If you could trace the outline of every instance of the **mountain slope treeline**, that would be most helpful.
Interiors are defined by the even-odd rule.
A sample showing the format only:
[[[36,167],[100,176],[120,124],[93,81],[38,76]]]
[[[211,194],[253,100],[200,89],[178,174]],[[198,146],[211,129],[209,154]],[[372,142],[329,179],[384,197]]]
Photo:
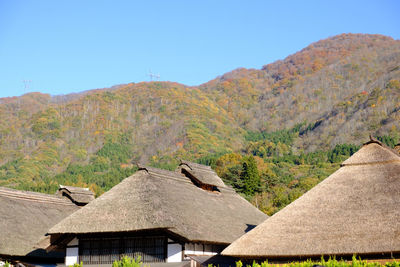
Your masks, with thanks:
[[[237,69],[199,86],[190,87],[173,82],[155,82],[133,83],[71,95],[53,97],[45,94],[32,93],[17,97],[0,99],[0,186],[54,193],[59,183],[91,187],[98,195],[102,193],[136,170],[135,161],[168,169],[175,168],[179,158],[211,164],[225,180],[244,194],[265,212],[273,213],[303,193],[338,168],[339,162],[349,155],[372,134],[391,144],[398,142],[400,125],[400,41],[381,35],[343,34],[317,42],[282,60],[266,65],[261,69]],[[255,162],[260,180],[250,192],[242,180],[252,180],[242,171]]]

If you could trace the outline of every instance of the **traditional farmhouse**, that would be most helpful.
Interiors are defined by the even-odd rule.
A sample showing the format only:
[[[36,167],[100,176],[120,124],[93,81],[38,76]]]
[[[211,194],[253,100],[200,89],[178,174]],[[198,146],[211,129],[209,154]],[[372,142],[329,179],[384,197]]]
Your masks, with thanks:
[[[45,243],[50,241],[45,235],[51,227],[66,217],[80,208],[76,203],[74,196],[64,197],[59,193],[52,195],[23,191],[0,187],[0,259],[4,260],[25,262],[32,263],[56,263],[64,260],[65,253],[61,252],[48,252],[38,248],[38,242]],[[93,193],[87,189],[72,187],[68,188],[77,192],[81,191],[86,194],[91,195],[90,199],[94,198]],[[87,202],[79,198],[81,205]],[[60,187],[59,192],[65,189]]]
[[[51,236],[51,246],[47,249],[66,249],[65,265],[71,265],[77,262],[81,262],[85,265],[110,264],[124,255],[132,257],[140,256],[144,262],[170,262],[180,263],[190,256],[209,255],[214,255],[221,252],[226,246],[267,218],[268,217],[240,196],[231,188],[225,185],[210,167],[183,161],[176,171],[168,171],[144,166],[140,166],[137,172],[123,181],[101,196],[63,220],[48,231]]]
[[[291,259],[308,258],[335,255],[339,258],[357,254],[365,258],[392,257],[398,257],[400,250],[400,155],[376,140],[371,140],[342,164],[341,168],[301,197],[237,240],[224,250],[221,254],[244,258],[257,259]]]

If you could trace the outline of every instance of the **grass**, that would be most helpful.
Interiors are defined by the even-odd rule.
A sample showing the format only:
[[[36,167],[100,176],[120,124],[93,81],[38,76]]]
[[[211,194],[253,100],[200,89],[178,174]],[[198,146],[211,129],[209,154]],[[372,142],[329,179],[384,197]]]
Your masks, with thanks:
[[[400,261],[396,260],[391,261],[384,264],[377,262],[370,261],[359,259],[355,256],[353,256],[351,261],[346,261],[342,259],[337,261],[335,258],[330,258],[326,261],[322,257],[320,261],[312,261],[312,260],[293,262],[286,264],[276,264],[268,263],[268,261],[263,261],[265,262],[258,263],[254,261],[251,266],[248,264],[244,266],[241,261],[236,262],[236,267],[272,267],[276,266],[285,267],[312,267],[316,266],[337,267],[382,267],[380,266],[389,267],[400,267]],[[208,265],[210,267],[214,267],[212,266]]]

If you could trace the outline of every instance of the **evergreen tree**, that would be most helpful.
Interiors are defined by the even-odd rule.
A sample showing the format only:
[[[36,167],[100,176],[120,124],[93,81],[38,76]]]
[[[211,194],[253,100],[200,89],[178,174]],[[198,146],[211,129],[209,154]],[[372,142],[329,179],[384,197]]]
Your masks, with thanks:
[[[244,160],[242,166],[241,179],[243,183],[243,187],[242,192],[246,195],[252,196],[254,193],[259,192],[260,186],[260,178],[256,162],[253,156],[251,155],[249,156],[244,158]]]

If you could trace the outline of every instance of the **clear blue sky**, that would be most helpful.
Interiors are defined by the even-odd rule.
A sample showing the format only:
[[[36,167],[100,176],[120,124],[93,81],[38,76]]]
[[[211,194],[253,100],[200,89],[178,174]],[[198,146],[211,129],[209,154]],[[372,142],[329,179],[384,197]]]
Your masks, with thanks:
[[[150,80],[147,74],[151,71],[160,75],[161,81],[174,81],[189,85],[198,85],[239,67],[258,68],[296,52],[313,42],[341,33],[380,33],[400,40],[400,1],[377,0],[373,1],[338,1],[312,0],[298,1],[191,0],[127,1],[73,0],[64,1],[46,0],[0,0],[0,97],[20,95],[30,91],[38,91],[55,95],[113,86],[117,84]],[[27,91],[22,80],[31,80]]]

